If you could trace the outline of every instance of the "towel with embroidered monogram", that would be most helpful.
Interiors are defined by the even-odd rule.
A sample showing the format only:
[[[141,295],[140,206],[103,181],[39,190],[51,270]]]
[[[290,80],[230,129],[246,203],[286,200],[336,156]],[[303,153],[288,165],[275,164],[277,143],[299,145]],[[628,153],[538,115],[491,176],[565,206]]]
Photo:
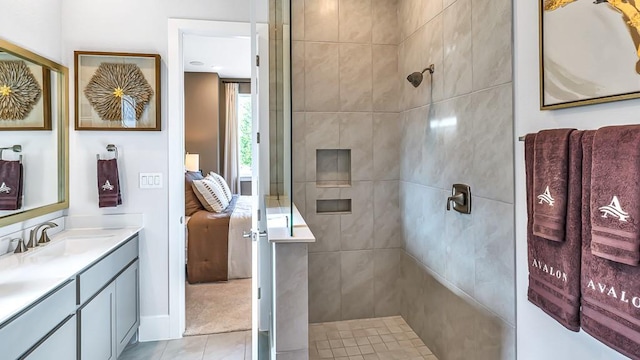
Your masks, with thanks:
[[[553,129],[539,131],[535,137],[534,153],[533,186],[535,199],[533,209],[533,234],[538,237],[554,241],[564,241],[567,204],[568,164],[569,154],[569,136],[575,129]]]
[[[591,187],[594,183],[591,172],[592,166],[592,153],[595,158],[595,148],[593,138],[594,131],[585,131],[583,138],[583,159],[582,230],[581,301],[581,315],[580,324],[584,331],[608,346],[634,360],[640,360],[640,267],[631,266],[597,256],[593,253],[591,204],[595,193]],[[597,209],[599,217],[601,212]]]
[[[20,161],[12,161],[0,160],[0,210],[19,210],[22,206],[23,178],[23,167]]]
[[[97,182],[99,197],[99,208],[108,207],[115,207],[122,204],[121,190],[120,186],[117,161],[116,159],[104,160],[97,159],[97,164],[98,184]]]
[[[537,201],[533,186],[534,175],[533,166],[535,134],[528,134],[525,139],[525,159],[528,221],[527,226],[527,248],[529,273],[528,300],[568,329],[577,332],[580,328],[580,298],[581,250],[582,239],[581,234],[582,161],[582,131],[573,131],[570,136],[568,169],[567,210],[565,232],[564,237],[565,241],[549,241],[538,237],[533,234],[533,206]]]
[[[635,266],[640,265],[640,125],[602,127],[595,132],[593,144],[590,211],[592,243],[591,250],[594,255],[624,264]]]

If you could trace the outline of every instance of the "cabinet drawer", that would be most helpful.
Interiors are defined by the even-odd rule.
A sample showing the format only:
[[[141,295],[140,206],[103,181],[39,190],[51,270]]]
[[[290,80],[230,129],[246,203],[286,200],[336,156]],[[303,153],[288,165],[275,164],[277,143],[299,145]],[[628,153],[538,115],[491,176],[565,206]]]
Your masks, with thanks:
[[[77,356],[77,335],[76,316],[74,315],[68,317],[67,321],[59,327],[56,331],[51,334],[39,345],[28,354],[24,359],[33,360],[51,360],[54,356],[56,360],[76,360]]]
[[[46,297],[40,300],[34,305],[26,309],[20,316],[0,327],[0,348],[2,352],[2,358],[11,359],[16,359],[32,347],[66,318],[70,315],[75,313],[76,307],[75,299],[76,291],[76,284],[74,280],[70,281]]]
[[[78,305],[83,304],[94,295],[107,284],[123,269],[132,261],[138,257],[138,237],[136,236],[103,258],[86,270],[78,275],[77,279],[78,283]]]

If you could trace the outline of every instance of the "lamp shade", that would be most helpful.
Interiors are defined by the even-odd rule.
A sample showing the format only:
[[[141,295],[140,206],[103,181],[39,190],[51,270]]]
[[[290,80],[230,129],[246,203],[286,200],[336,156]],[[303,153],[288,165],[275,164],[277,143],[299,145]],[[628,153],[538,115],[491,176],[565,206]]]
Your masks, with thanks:
[[[199,154],[191,154],[187,153],[185,159],[185,169],[188,171],[200,171],[199,160]]]

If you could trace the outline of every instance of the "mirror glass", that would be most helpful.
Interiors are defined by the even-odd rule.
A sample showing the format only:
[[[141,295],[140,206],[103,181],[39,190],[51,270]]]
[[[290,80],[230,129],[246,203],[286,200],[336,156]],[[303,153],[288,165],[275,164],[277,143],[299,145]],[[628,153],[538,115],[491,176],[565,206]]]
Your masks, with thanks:
[[[68,207],[67,163],[68,105],[67,99],[68,87],[68,68],[40,56],[7,41],[0,39],[0,146],[2,156],[0,160],[0,226],[7,225]]]
[[[270,23],[275,24],[270,33],[270,64],[272,68],[270,72],[271,80],[270,105],[272,110],[270,115],[270,160],[271,194],[279,197],[281,207],[288,209],[289,228],[293,231],[293,213],[291,157],[292,140],[291,101],[291,71],[290,0],[275,0],[275,6],[271,14]]]

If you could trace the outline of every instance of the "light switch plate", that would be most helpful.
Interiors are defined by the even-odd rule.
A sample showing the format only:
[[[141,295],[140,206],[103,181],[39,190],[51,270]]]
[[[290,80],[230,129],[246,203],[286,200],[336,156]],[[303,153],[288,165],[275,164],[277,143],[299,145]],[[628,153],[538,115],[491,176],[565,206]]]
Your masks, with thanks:
[[[163,188],[163,181],[161,173],[139,173],[139,188],[144,189]]]

